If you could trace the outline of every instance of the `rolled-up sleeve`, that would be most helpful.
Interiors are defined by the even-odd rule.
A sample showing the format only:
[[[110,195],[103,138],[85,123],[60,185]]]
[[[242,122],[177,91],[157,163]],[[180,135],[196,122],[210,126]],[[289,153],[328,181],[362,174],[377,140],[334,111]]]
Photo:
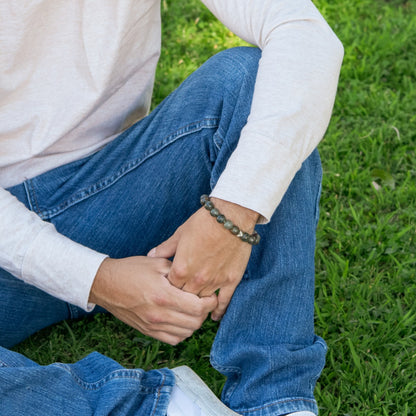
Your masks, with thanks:
[[[333,107],[343,55],[343,48],[341,43],[313,4],[308,0],[202,0],[205,5],[235,34],[262,50],[250,114],[246,125],[242,131],[239,143],[211,195],[254,210],[262,215],[262,222],[268,221],[283,197],[292,180],[304,161],[320,142],[328,126]]]

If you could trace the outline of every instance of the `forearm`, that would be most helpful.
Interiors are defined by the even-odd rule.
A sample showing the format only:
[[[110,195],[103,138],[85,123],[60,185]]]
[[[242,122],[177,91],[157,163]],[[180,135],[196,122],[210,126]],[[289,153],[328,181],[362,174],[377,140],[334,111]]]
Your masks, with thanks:
[[[60,299],[76,305],[88,310],[94,305],[88,305],[88,297],[92,283],[98,268],[106,256],[82,246],[59,234],[51,223],[42,221],[36,214],[30,211],[20,202],[6,190],[0,188],[0,228],[2,236],[0,243],[0,267],[17,277]]]
[[[268,221],[278,205],[297,171],[322,138],[328,125],[335,97],[343,52],[341,44],[311,1],[307,0],[261,0],[254,2],[250,0],[202,0],[212,12],[238,36],[259,47],[262,51],[250,113],[247,123],[241,133],[239,143],[213,190],[212,195],[249,208],[261,214],[260,222]]]

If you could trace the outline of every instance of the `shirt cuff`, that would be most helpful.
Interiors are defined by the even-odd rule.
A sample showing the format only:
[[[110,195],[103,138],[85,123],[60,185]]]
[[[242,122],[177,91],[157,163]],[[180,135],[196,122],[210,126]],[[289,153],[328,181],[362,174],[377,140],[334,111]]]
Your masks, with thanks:
[[[25,254],[22,265],[22,279],[26,282],[33,285],[55,297],[80,307],[88,312],[94,309],[95,305],[88,302],[91,287],[97,272],[102,262],[107,256],[81,245],[58,233],[52,224],[47,224],[37,235]]]

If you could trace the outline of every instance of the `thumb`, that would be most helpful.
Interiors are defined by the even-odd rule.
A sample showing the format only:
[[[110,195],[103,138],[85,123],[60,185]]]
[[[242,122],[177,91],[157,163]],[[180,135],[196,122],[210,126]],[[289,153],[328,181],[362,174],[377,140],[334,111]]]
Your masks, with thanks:
[[[177,246],[179,239],[178,232],[175,232],[172,236],[163,242],[159,245],[152,249],[148,252],[147,256],[151,257],[168,258],[169,258],[175,255]]]

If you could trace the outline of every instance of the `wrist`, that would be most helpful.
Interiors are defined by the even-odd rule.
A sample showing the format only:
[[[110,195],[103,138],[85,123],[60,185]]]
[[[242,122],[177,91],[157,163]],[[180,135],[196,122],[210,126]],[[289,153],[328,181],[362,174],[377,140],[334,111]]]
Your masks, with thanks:
[[[260,214],[251,212],[246,208],[230,205],[232,203],[220,203],[225,209],[233,215],[233,220],[225,216],[214,203],[208,195],[201,195],[200,200],[201,205],[205,208],[213,218],[227,230],[242,241],[251,245],[255,245],[259,244],[261,236],[257,232],[253,231],[257,220]],[[243,222],[245,228],[243,231],[240,227]],[[237,225],[235,221],[236,217],[239,224]]]
[[[102,306],[102,302],[108,289],[105,289],[108,287],[108,283],[111,279],[112,274],[111,269],[113,259],[106,257],[103,261],[98,269],[91,288],[89,298],[89,302]]]
[[[217,208],[228,218],[232,219],[234,223],[239,225],[242,229],[246,230],[250,233],[254,231],[255,225],[257,224],[260,214],[250,209],[244,207],[240,205],[218,198],[213,197],[210,198]]]

